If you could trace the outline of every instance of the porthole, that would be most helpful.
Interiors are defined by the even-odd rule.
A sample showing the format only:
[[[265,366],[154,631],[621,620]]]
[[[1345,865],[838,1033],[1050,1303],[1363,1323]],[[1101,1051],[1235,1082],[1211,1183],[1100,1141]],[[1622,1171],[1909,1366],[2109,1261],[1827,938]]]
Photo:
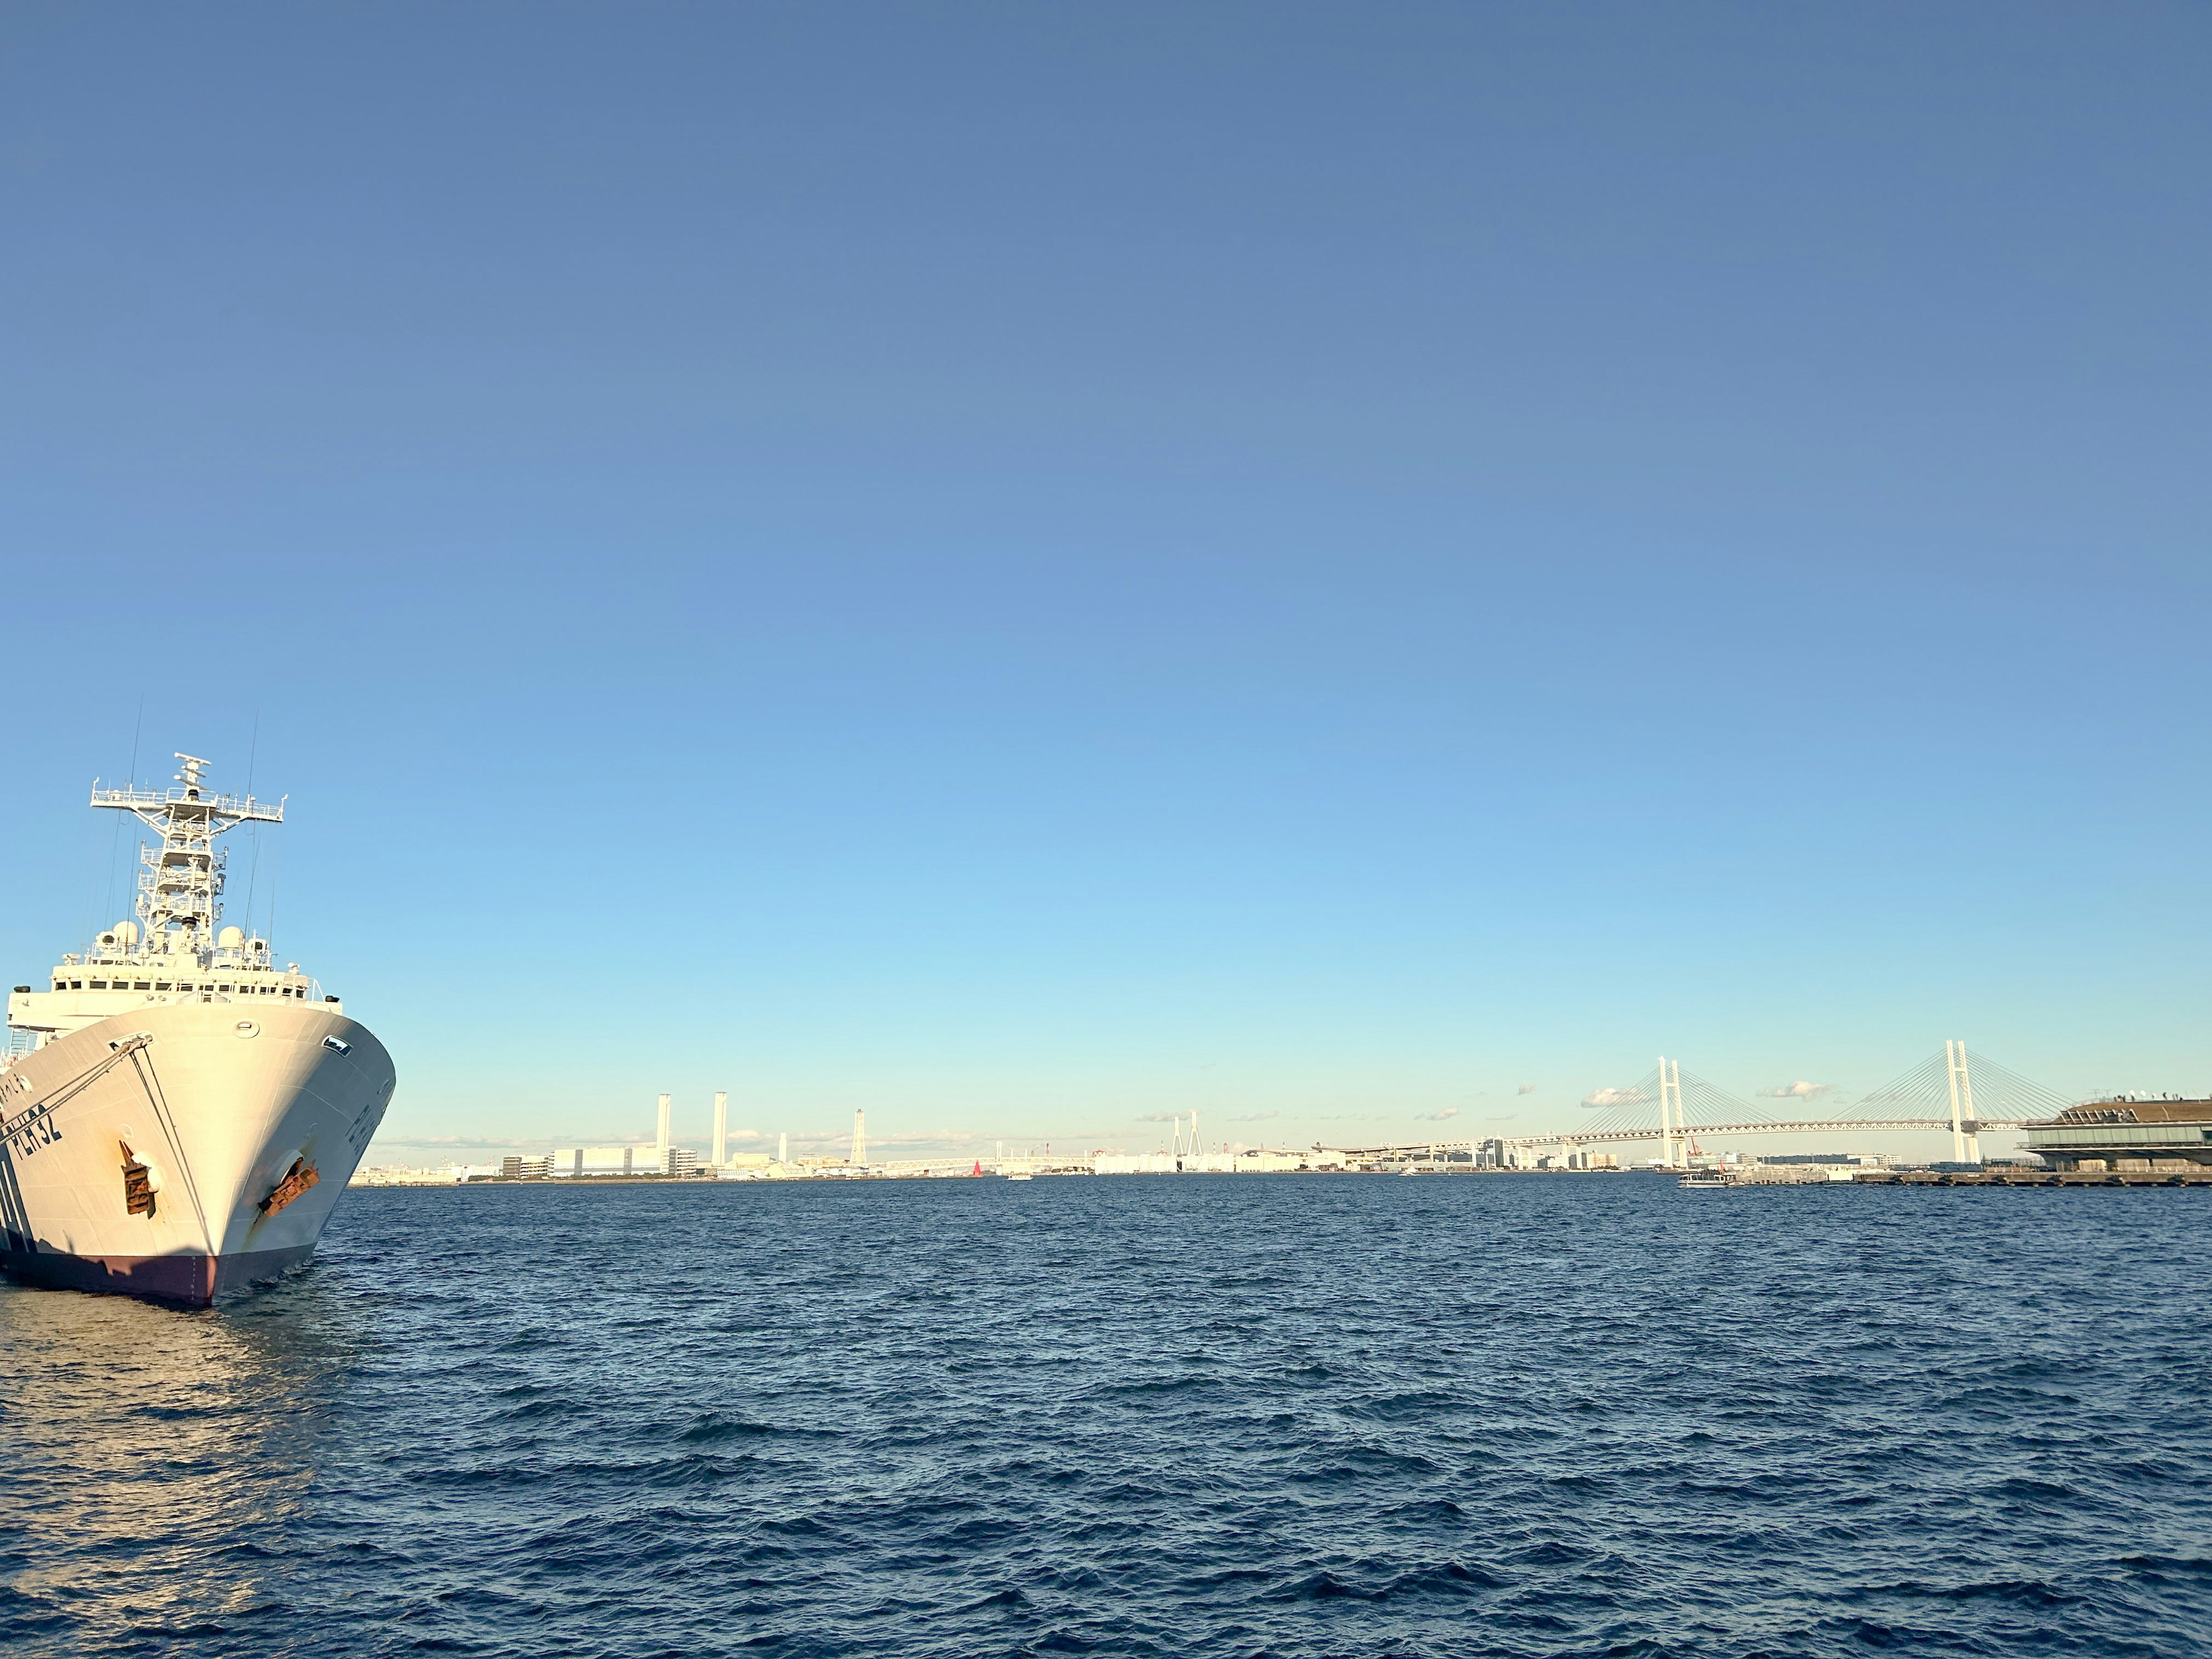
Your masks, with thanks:
[[[235,1034],[241,1038],[252,1038],[258,1035],[260,1026],[254,1021],[248,1019],[237,1021],[234,1027]]]

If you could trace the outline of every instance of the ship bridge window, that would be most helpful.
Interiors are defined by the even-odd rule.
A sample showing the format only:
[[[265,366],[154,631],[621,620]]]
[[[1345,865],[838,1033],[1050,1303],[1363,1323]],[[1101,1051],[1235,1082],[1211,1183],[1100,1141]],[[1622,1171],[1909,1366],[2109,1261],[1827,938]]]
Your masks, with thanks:
[[[70,981],[70,988],[73,990],[77,990],[84,988],[83,982],[79,981]]]
[[[153,988],[151,982],[143,981],[136,981],[133,988],[142,991],[149,990]]]
[[[170,981],[158,981],[153,988],[161,991],[167,991],[173,988]]]
[[[214,988],[219,992],[228,994],[233,990],[233,987],[228,984],[222,984]]]
[[[107,981],[97,980],[90,981],[90,988],[97,990],[107,989]]]

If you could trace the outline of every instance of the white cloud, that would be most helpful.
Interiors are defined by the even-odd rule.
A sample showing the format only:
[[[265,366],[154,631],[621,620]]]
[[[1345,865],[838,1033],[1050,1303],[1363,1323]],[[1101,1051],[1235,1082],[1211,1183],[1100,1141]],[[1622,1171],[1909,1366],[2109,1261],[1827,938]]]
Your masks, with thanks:
[[[1243,1123],[1262,1121],[1279,1117],[1280,1114],[1278,1110],[1266,1110],[1231,1118],[1227,1121]]]
[[[1525,1096],[1536,1091],[1539,1086],[1534,1083],[1519,1085],[1516,1093],[1520,1096]]]
[[[1787,1085],[1765,1089],[1759,1091],[1759,1097],[1767,1098],[1796,1099],[1810,1098],[1829,1091],[1834,1085],[1801,1079]]]
[[[1623,1089],[1607,1087],[1596,1090],[1583,1098],[1581,1104],[1588,1108],[1602,1108],[1650,1101],[1650,1097],[1636,1088]]]
[[[1454,1107],[1443,1109],[1435,1113],[1422,1115],[1416,1115],[1414,1121],[1437,1122],[1447,1121],[1459,1115],[1460,1109]]]

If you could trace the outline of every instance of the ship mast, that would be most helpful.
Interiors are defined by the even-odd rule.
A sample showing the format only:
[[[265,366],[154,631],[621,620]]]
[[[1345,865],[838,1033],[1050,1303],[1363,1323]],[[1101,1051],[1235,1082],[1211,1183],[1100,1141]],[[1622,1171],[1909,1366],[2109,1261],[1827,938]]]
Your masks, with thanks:
[[[204,960],[215,949],[225,868],[225,854],[215,839],[242,823],[283,823],[283,801],[270,806],[247,797],[210,794],[201,776],[210,763],[179,752],[176,786],[167,791],[93,788],[92,807],[128,811],[161,836],[160,846],[141,845],[136,908],[144,936],[127,944],[126,955],[189,956]]]

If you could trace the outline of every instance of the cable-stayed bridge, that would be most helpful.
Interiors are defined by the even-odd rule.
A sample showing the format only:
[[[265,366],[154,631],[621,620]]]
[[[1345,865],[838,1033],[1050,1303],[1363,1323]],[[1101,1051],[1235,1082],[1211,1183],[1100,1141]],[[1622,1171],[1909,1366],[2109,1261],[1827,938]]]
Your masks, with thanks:
[[[2074,1103],[2065,1097],[1978,1054],[1969,1058],[1965,1042],[1954,1040],[1899,1077],[1847,1104],[1827,1107],[1821,1089],[1745,1101],[1664,1057],[1632,1085],[1597,1090],[1583,1103],[1589,1114],[1580,1123],[1553,1132],[1491,1138],[1499,1146],[1521,1150],[1539,1146],[1578,1149],[1608,1144],[1656,1141],[1665,1166],[1680,1167],[1686,1159],[1691,1139],[1726,1135],[1869,1131],[1949,1131],[1956,1162],[1979,1163],[1978,1133],[2049,1119]],[[1418,1157],[1480,1145],[1471,1139],[1356,1149],[1362,1156]]]

